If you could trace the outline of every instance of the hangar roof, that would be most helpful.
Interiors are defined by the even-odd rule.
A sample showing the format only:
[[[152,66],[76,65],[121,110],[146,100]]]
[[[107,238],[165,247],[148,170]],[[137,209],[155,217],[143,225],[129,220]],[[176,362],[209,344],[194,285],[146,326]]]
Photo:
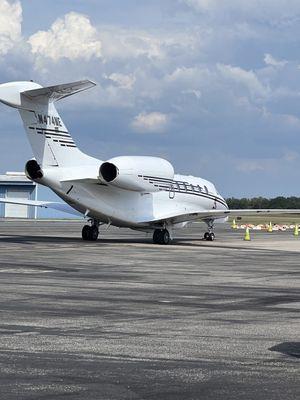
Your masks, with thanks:
[[[27,178],[24,172],[6,172],[6,174],[4,174],[0,175],[0,185],[14,184],[19,185],[29,185],[36,186],[36,183],[32,181]]]

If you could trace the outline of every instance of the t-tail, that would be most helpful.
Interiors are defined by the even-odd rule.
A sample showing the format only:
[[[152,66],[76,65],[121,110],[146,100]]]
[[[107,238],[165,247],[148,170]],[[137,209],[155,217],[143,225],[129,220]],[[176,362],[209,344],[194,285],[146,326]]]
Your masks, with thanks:
[[[0,101],[7,105],[18,109],[23,121],[24,126],[36,160],[41,167],[59,166],[66,167],[81,164],[89,164],[93,159],[79,150],[57,111],[54,102],[63,98],[95,86],[93,82],[86,80],[76,82],[47,87],[43,87],[37,83],[31,82],[11,82],[0,85]]]

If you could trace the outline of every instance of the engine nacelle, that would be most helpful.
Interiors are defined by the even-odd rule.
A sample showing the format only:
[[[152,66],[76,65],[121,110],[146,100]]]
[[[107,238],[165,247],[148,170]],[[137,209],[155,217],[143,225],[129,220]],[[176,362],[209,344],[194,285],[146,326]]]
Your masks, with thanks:
[[[163,159],[155,157],[139,156],[122,156],[113,158],[105,162],[100,166],[99,175],[100,179],[102,178],[104,182],[123,189],[137,191],[156,191],[160,189],[150,182],[151,178],[159,180],[160,179],[174,179],[174,170],[172,165],[167,161]]]
[[[43,173],[40,166],[35,159],[28,160],[25,166],[25,173],[29,180],[38,181],[43,178]]]

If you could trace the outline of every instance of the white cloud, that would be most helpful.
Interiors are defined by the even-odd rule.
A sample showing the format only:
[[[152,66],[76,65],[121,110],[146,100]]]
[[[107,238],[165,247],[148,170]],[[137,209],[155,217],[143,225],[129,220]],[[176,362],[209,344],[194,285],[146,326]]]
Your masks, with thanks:
[[[132,127],[135,131],[143,133],[160,133],[164,132],[168,124],[169,120],[169,119],[168,115],[158,112],[153,112],[149,113],[141,113],[135,117],[131,124]]]
[[[169,90],[177,92],[178,94],[177,98],[180,99],[180,94],[185,95],[190,95],[191,98],[198,100],[203,97],[203,93],[211,90],[212,86],[216,79],[215,69],[212,67],[210,71],[205,65],[198,65],[195,67],[180,67],[176,68],[173,72],[166,74],[161,84],[164,90]]]
[[[110,80],[116,84],[119,87],[123,89],[132,89],[136,79],[132,74],[130,75],[128,75],[120,73],[113,73],[109,75],[110,76],[104,75],[104,77]]]
[[[64,59],[68,59],[72,61],[80,59],[84,59],[88,61],[92,58],[101,58],[101,64],[106,65],[111,62],[129,60],[129,66],[132,60],[139,60],[141,64],[151,61],[147,66],[148,68],[152,65],[163,66],[163,63],[168,63],[172,57],[173,53],[178,54],[189,54],[199,46],[199,41],[197,35],[192,35],[187,32],[146,31],[129,28],[124,28],[114,25],[105,25],[93,26],[87,16],[74,12],[70,12],[64,16],[55,20],[48,30],[38,31],[29,37],[28,42],[31,47],[31,52],[35,57],[35,65],[37,70],[44,74],[47,72],[47,61],[50,59],[55,62]],[[120,76],[125,74],[121,72],[111,74],[110,79],[121,87],[129,86],[133,84],[127,78]],[[105,75],[109,76],[108,71]]]
[[[217,3],[215,0],[182,0],[189,6],[190,6],[196,10],[201,12],[210,10],[216,7]]]
[[[137,31],[129,29],[123,29],[115,27],[112,28],[104,27],[99,29],[99,34],[101,38],[103,46],[103,55],[105,60],[114,59],[120,59],[137,58],[141,56],[144,56],[150,59],[161,58],[165,55],[162,49],[163,40],[148,33],[141,31]]]
[[[19,1],[14,2],[12,3],[6,0],[0,0],[0,55],[5,55],[21,38],[22,7]]]
[[[62,18],[58,18],[52,25],[48,31],[39,31],[31,36],[28,41],[31,46],[32,53],[39,56],[50,58],[54,61],[57,61],[62,58],[67,58],[71,60],[82,59],[88,60],[92,57],[101,57],[101,42],[97,36],[97,30],[92,26],[88,17],[71,11]]]
[[[272,169],[274,165],[274,160],[270,159],[243,159],[245,160],[240,160],[236,161],[236,169],[239,171],[248,173],[257,172],[261,171],[272,170]]]
[[[138,30],[130,28],[125,29],[117,26],[99,26],[98,31],[102,44],[102,54],[105,61],[120,59],[147,59],[153,62],[157,61],[160,62],[167,60],[169,55],[174,53],[178,54],[178,52],[189,54],[201,45],[201,40],[196,32],[191,33],[182,31],[172,31],[171,33],[166,31],[150,31]]]
[[[250,71],[245,70],[239,67],[235,67],[230,65],[218,64],[217,69],[222,73],[223,77],[246,87],[253,96],[259,96],[263,97],[268,94],[268,90],[259,80],[254,72],[250,70]]]
[[[267,53],[264,56],[264,61],[266,65],[270,65],[276,67],[284,67],[287,63],[287,61],[285,60],[278,60],[274,58],[271,54]]]
[[[300,127],[300,120],[297,116],[289,114],[277,114],[276,116],[279,118],[281,118],[282,122],[291,128],[295,128],[298,130]]]
[[[204,66],[198,66],[194,67],[179,67],[175,69],[172,73],[168,74],[165,78],[167,82],[179,82],[184,85],[188,86],[192,86],[193,89],[200,83],[207,81],[211,76],[212,72],[208,68]]]
[[[202,94],[200,90],[197,90],[189,89],[187,90],[183,90],[182,92],[183,94],[187,94],[195,96],[198,100],[202,97]]]
[[[276,157],[265,158],[237,159],[234,162],[236,170],[242,172],[246,173],[267,172],[271,172],[277,171],[285,165],[290,164],[297,164],[299,160],[299,153],[289,150],[285,150],[280,156]]]
[[[241,17],[245,19],[249,19],[253,18],[265,21],[274,18],[278,20],[282,20],[288,18],[295,18],[300,11],[300,4],[298,0],[289,0],[288,7],[286,1],[287,0],[253,0],[249,1],[239,0],[182,0],[182,2],[197,11],[203,13],[209,13],[210,15],[227,16],[231,15],[234,19]]]
[[[283,159],[288,162],[292,162],[291,163],[296,161],[297,163],[299,160],[299,153],[295,152],[296,151],[286,150],[283,155]]]

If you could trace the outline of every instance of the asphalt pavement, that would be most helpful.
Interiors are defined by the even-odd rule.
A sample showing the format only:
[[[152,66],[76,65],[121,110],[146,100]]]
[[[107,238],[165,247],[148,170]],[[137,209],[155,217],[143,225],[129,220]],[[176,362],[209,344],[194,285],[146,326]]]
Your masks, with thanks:
[[[150,237],[142,233],[117,228],[103,229],[97,242],[84,242],[80,239],[83,222],[61,221],[12,221],[0,220],[0,399],[10,400],[53,399],[161,399],[165,400],[220,399],[288,400],[300,398],[300,333],[299,312],[300,238],[294,238],[291,232],[252,232],[252,242],[243,241],[243,231],[233,231],[226,225],[216,225],[216,242],[202,241],[204,226],[200,223],[178,232],[172,246],[153,245]]]

